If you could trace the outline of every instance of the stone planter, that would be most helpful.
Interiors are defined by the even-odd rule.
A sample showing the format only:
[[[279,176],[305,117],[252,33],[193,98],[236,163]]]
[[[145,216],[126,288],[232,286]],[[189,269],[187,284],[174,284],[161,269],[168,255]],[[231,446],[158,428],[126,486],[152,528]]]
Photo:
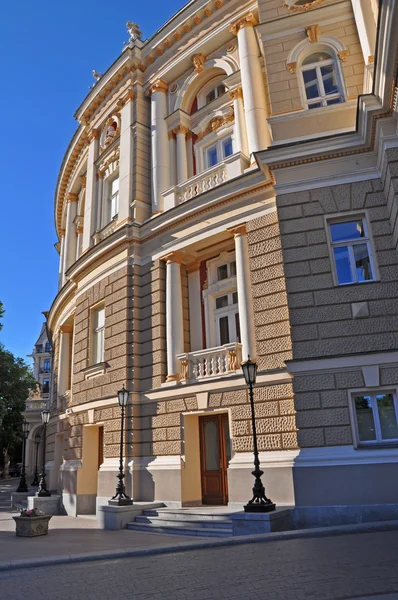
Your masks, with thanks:
[[[30,517],[12,516],[16,524],[16,536],[23,537],[32,537],[44,535],[47,535],[48,533],[49,520],[52,518],[51,515],[43,515],[45,516]]]

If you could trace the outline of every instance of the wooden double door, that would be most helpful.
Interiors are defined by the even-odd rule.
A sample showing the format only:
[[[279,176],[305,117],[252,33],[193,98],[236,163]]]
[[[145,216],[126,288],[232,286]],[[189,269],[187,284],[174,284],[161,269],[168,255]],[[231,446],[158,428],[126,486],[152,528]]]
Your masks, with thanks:
[[[205,505],[226,505],[228,502],[228,492],[227,469],[229,461],[231,457],[231,444],[229,432],[228,414],[213,414],[199,417],[200,445],[201,469],[202,503]]]

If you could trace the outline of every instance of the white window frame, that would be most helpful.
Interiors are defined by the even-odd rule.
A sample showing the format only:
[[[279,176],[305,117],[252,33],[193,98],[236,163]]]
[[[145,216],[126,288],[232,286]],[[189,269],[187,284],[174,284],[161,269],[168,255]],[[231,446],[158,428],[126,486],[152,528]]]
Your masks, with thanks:
[[[237,294],[237,291],[231,291],[214,296],[214,312],[215,324],[216,346],[222,346],[221,340],[219,324],[220,319],[224,317],[228,317],[229,341],[225,344],[238,342],[238,333],[236,327],[236,319],[235,315],[239,313],[239,307],[238,302],[233,304],[232,302],[233,298],[233,294]],[[221,308],[217,308],[216,303],[217,299],[226,295],[228,299],[228,306]]]
[[[361,388],[357,390],[349,390],[349,406],[354,444],[357,448],[386,446],[394,445],[394,446],[398,445],[398,438],[389,439],[387,440],[382,438],[379,416],[377,407],[376,396],[384,394],[390,394],[393,396],[395,412],[398,424],[398,399],[397,388],[391,387],[382,387],[369,390]],[[359,429],[357,419],[355,403],[354,398],[361,395],[364,396],[371,396],[372,400],[372,410],[377,440],[372,440],[360,441],[359,434]]]
[[[206,102],[206,98],[209,93],[214,89],[223,84],[226,74],[225,74],[214,77],[203,86],[200,90],[197,95],[197,102],[198,110],[210,104]],[[216,99],[221,96],[216,96]]]
[[[118,215],[119,209],[119,201],[120,185],[120,181],[119,174],[111,178],[108,183],[107,206],[108,222],[111,222]],[[115,181],[118,181],[118,187],[117,191],[113,194],[111,194],[112,186]],[[112,215],[112,206],[115,201],[116,210]]]
[[[217,140],[213,143],[208,145],[203,148],[203,161],[206,169],[214,167],[224,161],[228,157],[233,155],[235,151],[234,147],[234,143],[232,134],[223,137]],[[216,147],[217,158],[217,162],[213,165],[209,165],[208,154],[209,149]],[[229,156],[224,156],[224,143],[229,140],[231,141],[232,148],[232,152]]]
[[[92,325],[91,340],[92,338],[91,364],[94,365],[99,364],[104,362],[105,347],[105,306],[103,304],[95,306],[91,310],[91,321]],[[103,311],[104,315],[103,319],[104,323],[102,326],[98,326],[98,315],[100,311]]]
[[[344,286],[358,284],[364,284],[371,283],[378,280],[378,272],[375,257],[375,251],[369,225],[369,220],[366,213],[362,212],[358,213],[354,212],[349,212],[344,214],[325,216],[325,224],[329,249],[329,253],[332,269],[333,280],[335,286]],[[366,237],[349,240],[344,240],[337,242],[333,242],[330,229],[330,225],[348,222],[357,220],[362,220]],[[366,242],[373,278],[365,281],[358,281],[356,272],[354,255],[352,246],[357,244]],[[334,254],[334,247],[348,246],[349,250],[349,255],[351,271],[353,276],[353,281],[344,283],[339,283],[336,262]]]
[[[120,186],[119,165],[119,161],[115,161],[110,163],[105,173],[105,176],[102,183],[101,208],[101,227],[103,228],[113,221],[118,216],[118,212],[111,219],[110,202],[110,194],[111,190],[112,182],[119,178],[119,196],[120,194]],[[118,209],[119,211],[119,204]]]
[[[230,276],[226,279],[217,281],[217,267],[227,264],[229,265],[233,262],[236,262],[235,251],[223,252],[217,257],[206,262],[207,269],[208,287],[202,292],[203,296],[205,315],[206,345],[207,349],[220,346],[220,342],[219,332],[217,328],[218,319],[225,315],[231,316],[235,319],[235,313],[239,311],[239,297],[237,305],[230,305],[221,309],[216,309],[216,298],[226,295],[237,293],[237,280],[236,276]],[[231,339],[229,343],[233,343],[238,340]],[[231,335],[231,325],[229,322],[229,329]]]
[[[314,48],[312,52],[303,56],[302,61],[318,51],[323,51],[330,54],[332,58],[306,65],[301,64],[299,70],[299,84],[303,105],[308,110],[317,110],[315,109],[310,109],[310,105],[318,103],[321,103],[321,106],[316,108],[322,108],[326,106],[335,106],[345,101],[345,92],[343,84],[343,79],[339,63],[338,62],[333,49],[331,48],[320,49]],[[335,73],[339,92],[332,94],[326,96],[321,73],[321,67],[329,65],[329,63],[333,65]],[[318,87],[321,93],[320,97],[309,99],[307,97],[304,79],[303,72],[314,68],[316,71]],[[340,102],[333,105],[328,105],[327,102],[337,98],[341,98]]]
[[[203,138],[195,143],[194,148],[197,170],[197,175],[210,168],[214,168],[230,158],[236,153],[236,147],[235,136],[233,127],[230,126],[225,128],[221,128],[218,130],[207,135]],[[207,150],[216,145],[218,149],[218,156],[220,156],[222,151],[222,144],[229,138],[231,138],[232,144],[232,153],[229,157],[220,159],[217,164],[210,167],[208,166],[207,155]]]

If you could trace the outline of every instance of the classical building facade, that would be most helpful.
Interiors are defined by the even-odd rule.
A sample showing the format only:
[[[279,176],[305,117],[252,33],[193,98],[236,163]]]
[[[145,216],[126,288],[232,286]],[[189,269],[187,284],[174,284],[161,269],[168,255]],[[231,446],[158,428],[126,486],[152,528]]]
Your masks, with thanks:
[[[68,514],[92,513],[114,493],[118,465],[120,416],[116,392],[125,385],[131,392],[125,443],[127,492],[137,500],[162,501],[169,505],[227,504],[240,506],[249,499],[252,483],[252,436],[248,395],[239,363],[250,355],[259,365],[255,397],[261,462],[267,494],[278,504],[314,505],[395,503],[398,489],[397,363],[398,315],[397,197],[398,153],[396,98],[398,23],[394,0],[258,0],[199,0],[188,3],[146,42],[135,23],[127,23],[130,38],[120,56],[97,81],[75,115],[79,125],[62,162],[55,194],[55,213],[60,255],[59,290],[47,317],[54,350],[54,371],[47,457],[51,486],[61,491]]]
[[[29,357],[33,359],[33,374],[38,384],[36,390],[32,390],[26,402],[26,407],[24,416],[30,426],[28,438],[26,444],[26,453],[25,457],[26,465],[26,471],[28,475],[34,475],[36,464],[36,453],[38,457],[39,466],[41,466],[42,440],[37,447],[35,440],[37,435],[42,435],[42,424],[41,413],[43,409],[47,409],[49,405],[51,380],[52,360],[52,348],[48,336],[46,324],[43,323],[39,336],[34,346],[32,353]]]

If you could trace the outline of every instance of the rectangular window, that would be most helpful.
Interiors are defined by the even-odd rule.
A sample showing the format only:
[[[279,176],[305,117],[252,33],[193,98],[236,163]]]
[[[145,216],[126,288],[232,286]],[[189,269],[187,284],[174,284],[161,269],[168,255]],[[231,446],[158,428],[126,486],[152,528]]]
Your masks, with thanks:
[[[219,163],[224,159],[232,155],[234,151],[233,148],[233,141],[231,136],[229,136],[219,140],[212,145],[207,147],[204,152],[205,164],[205,168],[209,168]]]
[[[49,379],[43,379],[42,393],[44,394],[48,394],[49,392]]]
[[[336,272],[337,281],[339,285],[358,283],[369,281],[373,281],[375,278],[371,252],[370,241],[367,225],[365,219],[361,218],[354,218],[351,220],[329,223],[329,228],[332,250]]]
[[[112,180],[109,184],[109,220],[111,220],[118,214],[119,206],[119,179],[118,177]]]
[[[359,444],[371,444],[387,442],[398,442],[398,405],[396,395],[392,392],[383,392],[378,394],[354,394],[352,399],[356,423],[355,423],[358,441]]]
[[[212,167],[218,163],[217,151],[217,147],[214,145],[207,149],[207,164],[208,168]]]
[[[93,331],[92,360],[92,364],[96,364],[104,362],[104,349],[105,327],[105,309],[106,308],[102,307],[97,309],[92,312]]]
[[[214,310],[216,325],[216,342],[217,346],[235,342],[240,342],[240,330],[238,308],[238,303],[237,292],[231,292],[215,297],[215,310]]]
[[[44,361],[43,368],[43,372],[50,372],[50,359],[45,359]]]

